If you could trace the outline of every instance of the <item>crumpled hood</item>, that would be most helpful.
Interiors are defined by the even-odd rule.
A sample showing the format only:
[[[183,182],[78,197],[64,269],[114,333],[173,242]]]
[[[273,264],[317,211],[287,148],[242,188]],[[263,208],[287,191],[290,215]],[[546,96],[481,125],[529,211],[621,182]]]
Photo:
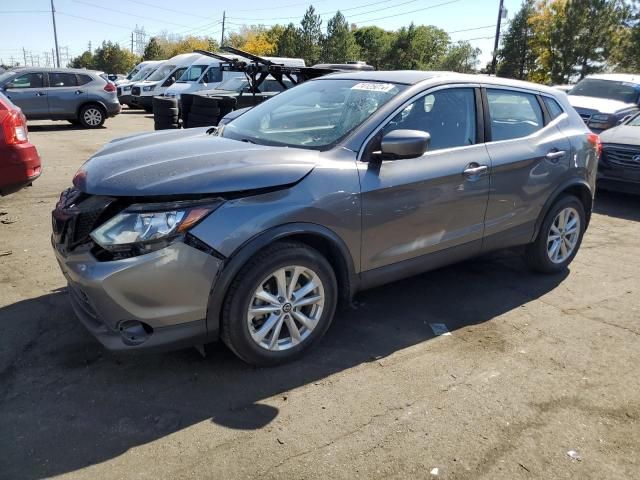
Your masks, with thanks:
[[[640,145],[640,126],[621,125],[604,131],[600,134],[601,142],[604,143],[608,143],[632,145]]]
[[[121,196],[155,196],[226,193],[260,189],[292,184],[300,180],[314,168],[318,159],[318,152],[309,150],[263,146],[217,137],[206,133],[207,128],[146,133],[115,140],[107,144],[83,165],[74,178],[74,185],[87,193],[98,195]]]
[[[584,96],[574,95],[568,95],[570,103],[574,108],[589,112],[592,114],[598,113],[607,114],[611,114],[615,113],[636,107],[634,104],[629,104],[615,100]]]

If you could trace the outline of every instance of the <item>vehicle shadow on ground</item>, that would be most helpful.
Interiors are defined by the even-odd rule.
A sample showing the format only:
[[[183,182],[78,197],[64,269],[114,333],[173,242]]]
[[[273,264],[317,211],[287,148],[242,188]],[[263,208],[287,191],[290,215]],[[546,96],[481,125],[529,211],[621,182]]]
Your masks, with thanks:
[[[60,122],[60,123],[41,125],[28,125],[29,132],[43,132],[64,131],[83,130],[87,131],[92,130],[84,127],[80,125],[76,125],[66,122]],[[104,129],[107,127],[103,125],[103,126],[94,128],[97,129]]]
[[[211,347],[207,358],[203,358],[193,349],[161,354],[118,356],[108,353],[74,319],[65,290],[0,308],[0,333],[12,331],[18,337],[8,340],[16,351],[10,361],[1,363],[0,380],[0,469],[7,478],[43,478],[70,472],[117,457],[131,448],[153,441],[202,421],[210,421],[230,429],[251,430],[266,426],[280,414],[279,409],[260,402],[265,399],[310,383],[322,382],[326,377],[364,363],[372,362],[435,337],[429,323],[444,323],[454,336],[456,330],[487,321],[527,303],[554,289],[567,274],[547,276],[529,273],[515,252],[504,252],[429,273],[362,293],[352,307],[342,310],[326,336],[317,348],[297,362],[272,369],[253,368],[241,362],[220,343]]]
[[[640,221],[640,195],[634,195],[598,189],[594,206],[594,213],[627,220],[636,221]]]

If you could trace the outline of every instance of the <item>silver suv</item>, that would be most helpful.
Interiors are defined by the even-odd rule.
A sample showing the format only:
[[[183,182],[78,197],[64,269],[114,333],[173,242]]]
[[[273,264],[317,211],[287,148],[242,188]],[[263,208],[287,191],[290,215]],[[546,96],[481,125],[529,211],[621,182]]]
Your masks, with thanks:
[[[33,120],[39,119],[66,120],[73,124],[79,124],[87,128],[97,128],[102,126],[108,117],[112,117],[120,113],[121,107],[117,98],[116,87],[99,72],[77,69],[25,68],[19,68],[0,74],[0,89],[14,103],[20,107],[28,119]]]
[[[68,284],[72,303],[79,319],[108,348],[119,351],[174,347],[221,338],[241,358],[255,365],[271,365],[297,357],[320,339],[329,327],[339,301],[348,301],[356,292],[498,249],[524,245],[526,263],[540,272],[553,273],[565,269],[576,255],[591,214],[600,143],[598,136],[589,131],[562,92],[538,85],[495,78],[436,72],[357,72],[331,75],[301,84],[257,106],[219,129],[207,128],[143,134],[110,142],[83,165],[53,211],[53,247]]]

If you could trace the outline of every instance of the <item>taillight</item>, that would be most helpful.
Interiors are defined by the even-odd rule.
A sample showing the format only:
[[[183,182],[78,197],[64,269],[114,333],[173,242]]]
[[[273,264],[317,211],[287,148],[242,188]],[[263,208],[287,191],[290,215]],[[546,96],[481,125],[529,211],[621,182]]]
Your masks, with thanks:
[[[12,110],[7,112],[2,122],[2,127],[4,134],[6,144],[12,145],[26,143],[28,142],[28,131],[25,117],[21,111]]]
[[[591,133],[587,135],[587,140],[595,149],[597,153],[598,157],[600,157],[602,152],[602,144],[600,138],[597,134],[593,133]]]
[[[109,81],[106,85],[105,84],[104,90],[108,92],[115,92],[116,90],[116,88],[114,84]]]

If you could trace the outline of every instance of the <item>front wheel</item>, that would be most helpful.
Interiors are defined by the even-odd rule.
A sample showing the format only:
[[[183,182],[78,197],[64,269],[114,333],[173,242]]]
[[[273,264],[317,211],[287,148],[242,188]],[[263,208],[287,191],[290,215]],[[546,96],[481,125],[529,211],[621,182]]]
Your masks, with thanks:
[[[335,312],[337,300],[337,284],[334,272],[327,260],[316,250],[298,242],[280,242],[272,245],[256,255],[244,266],[231,284],[224,306],[222,318],[222,339],[242,360],[257,366],[266,366],[280,364],[299,357],[322,337],[329,327]]]
[[[534,270],[545,273],[555,273],[565,270],[574,258],[580,247],[586,225],[586,217],[584,207],[581,201],[573,195],[567,195],[560,198],[548,211],[535,241],[527,246],[525,253],[525,262]]]
[[[101,127],[104,123],[106,119],[106,114],[100,106],[96,105],[86,105],[80,110],[78,119],[81,125],[86,128],[97,128]]]

